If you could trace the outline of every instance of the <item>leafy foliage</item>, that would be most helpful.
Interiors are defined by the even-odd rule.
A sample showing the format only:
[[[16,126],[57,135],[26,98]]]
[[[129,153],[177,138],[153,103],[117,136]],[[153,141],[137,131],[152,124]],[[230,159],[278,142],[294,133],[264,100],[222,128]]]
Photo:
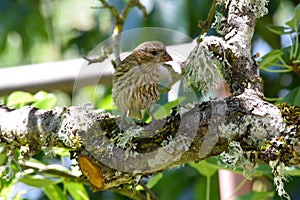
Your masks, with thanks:
[[[1,20],[0,31],[0,41],[1,67],[17,65],[76,57],[80,57],[84,55],[97,44],[111,34],[112,26],[109,13],[101,9],[90,9],[91,6],[97,6],[99,2],[74,0],[66,1],[22,1],[0,0],[0,16]],[[270,0],[269,15],[257,21],[256,36],[264,40],[268,45],[274,49],[260,59],[259,64],[265,83],[265,93],[267,97],[275,97],[278,102],[287,102],[299,106],[300,63],[299,30],[300,6],[295,7],[295,11],[292,17],[284,26],[272,25],[274,16],[278,15],[284,5],[292,5],[298,1],[288,1]],[[147,184],[161,199],[203,199],[210,195],[211,199],[219,199],[218,178],[217,170],[221,169],[215,158],[198,163],[194,163],[160,173],[149,178]],[[211,2],[194,0],[188,1],[179,1],[167,0],[165,1],[150,1],[148,8],[149,17],[145,19],[134,9],[125,24],[125,30],[145,26],[158,26],[179,30],[193,37],[199,35],[199,29],[196,25],[198,20],[205,19]],[[1,174],[1,184],[0,197],[6,197],[14,191],[13,186],[18,182],[41,189],[48,199],[76,199],[104,198],[125,199],[123,196],[109,192],[100,192],[92,193],[91,189],[80,183],[71,182],[61,176],[52,176],[44,174],[38,175],[33,171],[24,171],[26,175],[20,176],[21,172],[18,165],[12,159],[10,168],[5,169],[6,174],[11,170],[17,175],[10,179],[5,179],[5,174]],[[32,94],[20,91],[16,91],[1,101],[12,107],[19,108],[26,105],[30,105],[44,109],[51,109],[61,101],[60,97],[51,93],[43,92]],[[114,109],[111,98],[110,89],[104,86],[89,86],[81,90],[73,101],[78,102],[83,100],[93,102],[97,108],[112,112]],[[74,174],[76,170],[72,170],[69,164],[64,163],[68,156],[66,152],[58,150],[54,152],[55,157],[49,158],[41,154],[30,160],[34,165],[51,169],[55,168],[60,172]],[[272,190],[261,192],[252,192],[242,196],[237,199],[254,199],[277,198]],[[255,172],[256,176],[265,176],[272,180],[270,167],[261,166]],[[287,47],[281,48],[280,39],[281,35],[290,35],[293,42]],[[179,104],[180,99],[163,105],[163,108],[169,112],[173,106]],[[299,169],[294,168],[287,170],[290,176],[299,176]],[[12,198],[21,200],[24,196],[22,192],[17,192]],[[110,1],[119,8],[125,5],[123,1]],[[0,153],[0,163],[6,162],[8,157]],[[165,115],[160,108],[155,115],[161,116]],[[173,9],[173,12],[165,12],[166,8]],[[137,191],[143,192],[142,188],[138,186]],[[79,13],[85,13],[81,19]],[[209,30],[209,34],[214,34],[213,30]],[[19,156],[16,151],[15,160]],[[284,90],[286,95],[281,95]],[[48,164],[57,163],[58,165]]]

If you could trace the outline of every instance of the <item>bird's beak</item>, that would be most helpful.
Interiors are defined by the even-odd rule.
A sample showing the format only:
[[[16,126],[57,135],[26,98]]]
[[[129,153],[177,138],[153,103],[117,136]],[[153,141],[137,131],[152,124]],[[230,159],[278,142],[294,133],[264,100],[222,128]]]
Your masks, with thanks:
[[[166,52],[162,57],[160,61],[163,62],[172,61],[173,60],[171,56]]]

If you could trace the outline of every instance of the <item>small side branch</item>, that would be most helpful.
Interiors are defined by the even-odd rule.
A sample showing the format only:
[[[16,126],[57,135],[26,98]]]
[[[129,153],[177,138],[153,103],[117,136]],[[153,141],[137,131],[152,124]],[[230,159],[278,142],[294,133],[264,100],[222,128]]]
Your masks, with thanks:
[[[110,53],[113,52],[114,54],[115,59],[113,62],[115,66],[117,66],[121,63],[120,56],[120,51],[119,47],[120,43],[120,35],[123,31],[123,29],[125,21],[129,14],[131,10],[135,7],[139,8],[142,12],[144,17],[148,16],[147,15],[146,8],[141,4],[139,0],[130,0],[126,5],[120,13],[115,6],[110,5],[107,1],[108,0],[99,0],[102,4],[102,8],[105,8],[109,10],[114,19],[114,26],[112,35],[113,43]],[[104,54],[100,56],[100,57],[92,59],[90,58],[84,57],[88,62],[88,64],[94,64],[92,63],[102,62],[107,58],[108,58],[107,54]]]
[[[210,9],[206,20],[204,21],[200,21],[198,22],[198,26],[202,29],[201,32],[201,33],[197,39],[197,41],[199,44],[202,40],[201,34],[202,35],[208,32],[209,27],[210,29],[211,22],[214,16],[217,4],[217,0],[213,0],[212,4]]]

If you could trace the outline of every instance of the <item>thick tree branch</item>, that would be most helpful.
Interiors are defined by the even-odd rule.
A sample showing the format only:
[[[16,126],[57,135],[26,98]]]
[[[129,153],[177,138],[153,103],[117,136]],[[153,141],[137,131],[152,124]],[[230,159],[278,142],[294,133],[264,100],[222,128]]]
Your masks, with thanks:
[[[26,107],[16,110],[12,110],[2,106],[0,110],[1,143],[6,144],[6,148],[20,148],[24,145],[28,147],[27,151],[21,153],[30,155],[38,150],[50,148],[54,146],[64,146],[92,158],[103,174],[106,189],[135,180],[139,177],[143,177],[156,172],[192,161],[198,161],[213,155],[217,155],[227,150],[229,141],[239,141],[244,151],[250,150],[258,152],[257,156],[266,162],[278,158],[279,149],[271,151],[261,148],[274,138],[284,135],[287,129],[277,107],[262,100],[250,90],[242,95],[218,101],[205,102],[174,110],[171,116],[164,120],[159,121],[153,124],[138,127],[133,125],[128,127],[126,145],[122,146],[122,139],[126,139],[125,132],[122,136],[111,133],[117,128],[118,118],[112,118],[107,114],[97,114],[87,105],[77,107],[61,108],[49,111],[36,110],[30,107]],[[286,160],[286,164],[299,164],[299,151],[293,160]],[[163,128],[157,130],[156,134],[149,137],[147,135],[152,133],[159,122],[163,123]],[[203,145],[207,139],[211,148],[203,150]],[[299,144],[295,144],[288,153],[296,153],[291,150]]]

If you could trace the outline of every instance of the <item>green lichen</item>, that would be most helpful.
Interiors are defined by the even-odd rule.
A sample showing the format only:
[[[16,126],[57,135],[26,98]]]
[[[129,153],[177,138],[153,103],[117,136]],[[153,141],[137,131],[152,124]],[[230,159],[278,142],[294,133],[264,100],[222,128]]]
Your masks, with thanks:
[[[216,37],[210,36],[212,37],[203,37],[203,41],[195,47],[189,56],[183,67],[184,85],[184,89],[188,91],[193,88],[199,91],[203,94],[206,94],[217,87],[220,81],[222,76],[220,72],[220,68],[221,64],[219,60],[215,57],[213,52],[208,49],[208,45],[214,44],[218,47],[218,41],[219,41]]]
[[[248,155],[243,150],[239,142],[233,141],[232,140],[229,144],[229,148],[228,152],[224,152],[220,154],[219,159],[220,157],[220,164],[224,166],[235,170],[238,169],[242,170],[243,172],[244,177],[248,179],[251,179],[255,171],[255,166]]]
[[[276,160],[274,161],[270,161],[269,164],[272,169],[272,173],[274,174],[274,183],[277,192],[280,197],[283,197],[289,200],[290,198],[290,197],[286,191],[285,192],[284,186],[284,182],[288,181],[287,180],[287,174],[286,167],[284,163],[279,161],[280,160]]]
[[[228,31],[224,25],[224,23],[226,20],[225,16],[220,12],[216,11],[215,18],[214,22],[211,24],[211,28],[214,28],[217,32],[218,33],[221,35],[225,35]]]

